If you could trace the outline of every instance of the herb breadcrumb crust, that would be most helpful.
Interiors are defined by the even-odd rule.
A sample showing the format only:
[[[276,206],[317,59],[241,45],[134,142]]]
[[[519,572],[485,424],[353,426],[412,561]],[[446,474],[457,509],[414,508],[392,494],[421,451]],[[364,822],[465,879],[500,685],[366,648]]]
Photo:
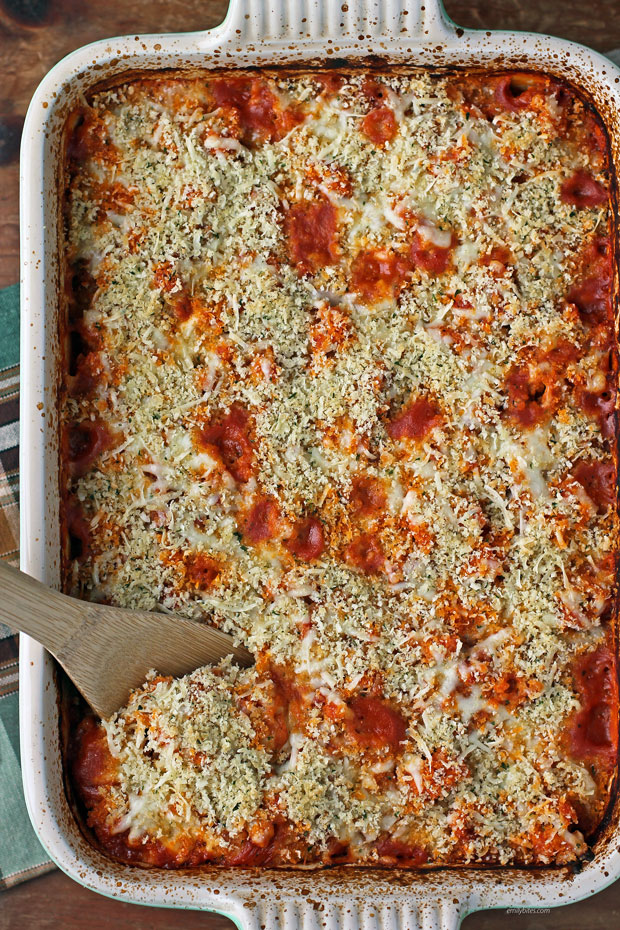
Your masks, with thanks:
[[[616,538],[616,372],[609,174],[606,138],[597,115],[569,86],[537,74],[219,73],[137,80],[96,94],[69,120],[65,203],[66,374],[60,396],[65,591],[82,598],[200,618],[230,633],[255,654],[256,665],[243,671],[228,662],[175,680],[153,674],[110,721],[83,718],[73,733],[72,775],[89,823],[103,848],[124,860],[157,865],[434,864],[562,864],[583,856],[610,800],[617,755],[617,691],[614,624]]]

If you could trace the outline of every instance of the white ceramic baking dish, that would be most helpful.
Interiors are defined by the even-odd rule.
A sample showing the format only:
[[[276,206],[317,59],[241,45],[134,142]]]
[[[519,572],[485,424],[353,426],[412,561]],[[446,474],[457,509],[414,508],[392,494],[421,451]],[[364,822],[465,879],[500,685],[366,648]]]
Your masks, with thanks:
[[[447,19],[436,0],[234,0],[225,23],[210,32],[162,36],[133,36],[96,43],[76,51],[51,70],[38,89],[28,111],[23,135],[21,169],[22,325],[21,490],[21,565],[25,571],[55,587],[59,581],[59,550],[56,388],[58,375],[57,321],[59,298],[58,241],[59,140],[64,117],[86,88],[129,71],[305,62],[321,59],[357,59],[373,54],[391,63],[438,68],[449,66],[511,67],[555,72],[590,93],[609,128],[616,170],[620,163],[620,70],[599,54],[569,42],[531,34],[461,30]],[[575,875],[569,870],[442,870],[428,873],[350,868],[316,871],[218,870],[169,872],[124,866],[102,856],[83,836],[71,812],[64,790],[53,661],[35,641],[22,637],[20,666],[21,746],[25,792],[29,812],[40,839],[58,865],[80,883],[103,894],[150,905],[212,910],[227,914],[242,928],[328,928],[332,930],[417,930],[453,930],[467,912],[488,907],[545,907],[576,901],[602,889],[620,875],[620,829],[617,809],[597,844],[594,859]]]

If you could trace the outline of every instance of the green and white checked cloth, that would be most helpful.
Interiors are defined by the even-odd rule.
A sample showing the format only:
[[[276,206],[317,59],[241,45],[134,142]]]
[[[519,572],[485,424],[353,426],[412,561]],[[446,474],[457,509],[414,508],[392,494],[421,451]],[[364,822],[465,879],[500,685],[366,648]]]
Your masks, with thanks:
[[[49,870],[54,867],[31,827],[23,797],[19,750],[18,679],[18,641],[10,629],[0,622],[0,890]],[[18,465],[19,393],[19,286],[15,285],[0,291],[0,557],[12,564],[19,564]]]

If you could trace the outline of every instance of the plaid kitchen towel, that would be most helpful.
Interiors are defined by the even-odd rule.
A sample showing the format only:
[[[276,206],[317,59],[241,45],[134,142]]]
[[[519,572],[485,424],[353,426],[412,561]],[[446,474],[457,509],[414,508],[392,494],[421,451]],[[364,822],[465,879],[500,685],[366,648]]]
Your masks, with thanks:
[[[0,889],[6,889],[19,882],[47,871],[54,867],[32,829],[23,797],[19,751],[18,677],[18,640],[6,626],[0,623]],[[19,286],[15,285],[0,292],[0,558],[17,565],[19,560],[18,486],[19,325]]]

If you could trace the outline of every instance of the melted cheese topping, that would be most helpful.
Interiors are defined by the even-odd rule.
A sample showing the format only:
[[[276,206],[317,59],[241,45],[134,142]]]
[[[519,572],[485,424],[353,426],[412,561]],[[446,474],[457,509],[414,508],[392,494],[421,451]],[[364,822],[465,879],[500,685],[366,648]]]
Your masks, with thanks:
[[[152,678],[105,727],[111,775],[98,781],[99,808],[87,801],[101,843],[151,862],[153,842],[170,850],[168,864],[356,861],[361,863],[566,862],[582,854],[606,803],[610,766],[606,749],[576,752],[570,730],[585,701],[573,671],[578,657],[596,652],[608,638],[616,531],[612,448],[614,393],[610,372],[611,286],[605,263],[610,220],[605,148],[596,118],[572,92],[542,77],[440,78],[423,74],[213,78],[140,81],[99,94],[72,120],[66,207],[70,357],[63,393],[66,589],[75,595],[134,608],[172,611],[220,626],[256,653],[257,668],[241,672],[226,664],[176,681]]]

